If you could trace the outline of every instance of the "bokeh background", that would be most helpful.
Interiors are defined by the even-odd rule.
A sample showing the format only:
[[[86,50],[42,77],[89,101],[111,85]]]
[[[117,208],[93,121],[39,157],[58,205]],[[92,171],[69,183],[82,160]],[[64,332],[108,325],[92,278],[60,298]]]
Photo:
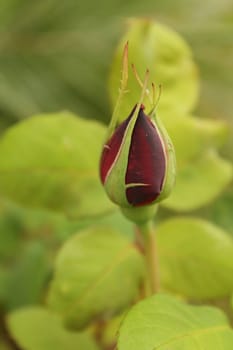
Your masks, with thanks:
[[[170,27],[181,34],[190,46],[193,52],[194,59],[199,68],[201,85],[200,95],[194,114],[217,120],[222,120],[228,123],[230,132],[224,147],[220,152],[229,159],[233,160],[233,120],[232,116],[233,54],[233,5],[231,0],[187,0],[139,1],[103,0],[97,3],[92,0],[81,1],[71,0],[59,2],[55,0],[41,0],[35,3],[28,0],[1,0],[0,13],[0,131],[23,119],[39,113],[53,112],[68,110],[84,118],[100,120],[107,124],[110,119],[112,109],[108,89],[108,77],[117,43],[126,29],[130,18],[135,17],[152,18]],[[225,220],[229,220],[229,206],[232,196],[226,198],[227,203],[222,210]]]
[[[143,16],[153,18],[169,26],[180,33],[190,44],[194,53],[194,58],[199,66],[202,85],[199,107],[201,114],[214,118],[222,118],[231,122],[232,112],[232,99],[231,90],[233,79],[232,69],[233,59],[232,33],[233,29],[233,6],[231,0],[208,0],[204,2],[199,0],[155,1],[102,1],[98,3],[91,0],[81,1],[70,0],[63,2],[52,0],[41,0],[35,3],[28,0],[1,0],[0,17],[0,107],[2,127],[39,112],[58,111],[66,108],[87,118],[94,118],[108,121],[110,112],[106,81],[109,68],[115,47],[120,35],[125,29],[127,18],[135,16]]]
[[[194,114],[209,118],[226,122],[229,128],[229,136],[220,154],[229,160],[233,161],[233,100],[232,96],[233,74],[233,2],[229,0],[163,0],[159,1],[145,0],[104,0],[100,1],[86,0],[68,0],[64,1],[50,0],[0,0],[0,136],[12,125],[39,113],[70,111],[86,119],[95,119],[107,124],[110,118],[112,109],[108,89],[109,73],[116,48],[120,38],[127,28],[130,18],[137,17],[151,18],[168,26],[182,35],[192,49],[195,62],[198,64],[201,84],[200,96]],[[2,320],[7,312],[29,304],[44,301],[44,288],[51,275],[51,267],[56,249],[75,231],[86,225],[85,221],[70,221],[65,216],[53,214],[42,211],[28,210],[13,203],[0,199],[0,336],[5,339],[0,349],[16,349],[15,344],[11,346]],[[196,210],[194,214],[209,220],[225,229],[228,233],[233,234],[233,188],[229,186],[218,200],[203,208]],[[130,229],[130,224],[122,223],[118,217],[114,219],[124,232]],[[164,209],[160,218],[169,216],[170,212]]]

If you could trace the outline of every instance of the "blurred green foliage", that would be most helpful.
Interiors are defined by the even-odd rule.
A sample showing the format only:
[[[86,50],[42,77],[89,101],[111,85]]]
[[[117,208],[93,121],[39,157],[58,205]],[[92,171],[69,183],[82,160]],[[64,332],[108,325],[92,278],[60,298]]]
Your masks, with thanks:
[[[166,295],[154,295],[138,304],[133,307],[126,316],[120,327],[118,339],[118,346],[119,350],[126,350],[137,349],[146,350],[151,349],[192,350],[196,350],[201,348],[221,350],[219,349],[231,350],[233,343],[233,332],[225,315],[219,310],[206,307],[195,307],[187,305],[176,299]],[[160,322],[156,322],[159,318]]]
[[[0,53],[0,68],[1,72],[0,89],[0,107],[2,117],[13,121],[40,112],[47,112],[68,109],[86,117],[108,120],[110,111],[107,96],[106,83],[108,71],[115,45],[120,33],[124,30],[128,16],[152,16],[157,20],[169,25],[183,35],[192,47],[195,59],[198,64],[202,81],[201,100],[199,107],[203,115],[215,118],[223,117],[231,119],[232,109],[231,87],[233,82],[232,67],[233,62],[232,35],[233,29],[232,18],[233,6],[230,0],[219,1],[208,0],[204,3],[199,0],[178,0],[174,3],[169,0],[158,2],[148,0],[142,3],[138,1],[109,1],[103,0],[97,3],[91,0],[83,2],[72,0],[60,3],[54,0],[40,0],[35,4],[28,0],[2,0],[0,14],[0,34],[1,38]]]
[[[70,328],[77,329],[83,328],[98,316],[116,313],[128,306],[138,295],[138,286],[144,273],[144,262],[141,256],[131,242],[109,227],[100,226],[102,227],[87,230],[74,236],[65,244],[57,257],[55,269],[56,273],[51,283],[48,301],[50,306],[61,314],[65,322]],[[124,286],[124,291],[122,294],[122,286]]]
[[[8,326],[14,338],[21,347],[30,350],[52,350],[50,349],[65,350],[85,349],[92,350],[98,350],[97,346],[87,333],[71,333],[64,329],[60,318],[56,315],[41,307],[28,307],[28,308],[10,313],[7,319]]]
[[[233,151],[232,85],[233,81],[233,5],[231,0],[201,0],[128,1],[104,0],[100,2],[68,0],[64,2],[41,0],[36,3],[28,0],[2,0],[0,8],[0,265],[0,297],[1,319],[8,313],[7,326],[0,326],[0,349],[17,349],[14,341],[24,349],[43,350],[58,346],[57,333],[62,350],[77,347],[98,349],[87,334],[70,335],[61,325],[61,319],[46,309],[25,306],[47,303],[49,290],[51,308],[58,310],[67,323],[72,323],[72,328],[79,328],[101,314],[106,319],[132,301],[142,282],[143,268],[139,257],[132,246],[132,227],[107,200],[98,180],[98,161],[105,132],[105,124],[109,121],[113,102],[119,87],[122,44],[130,38],[130,54],[141,75],[146,68],[150,68],[154,82],[164,84],[159,113],[171,136],[176,148],[178,164],[177,185],[172,196],[165,202],[158,215],[159,248],[164,290],[197,300],[230,297],[233,291],[232,280],[233,191],[231,187]],[[89,300],[79,308],[80,314],[76,313],[77,295],[85,289],[91,291]],[[88,249],[90,245],[84,240],[83,257],[78,257],[80,240],[88,229],[93,251]],[[123,244],[129,247],[122,261],[115,262],[113,252]],[[67,303],[73,307],[76,316],[70,321],[60,310]],[[110,275],[111,289],[107,287],[106,280],[113,265],[115,274]],[[111,230],[116,230],[116,236],[98,240]],[[61,294],[58,286],[65,281],[66,293]],[[137,89],[130,80],[132,96],[137,96]],[[134,16],[148,18],[135,25]],[[42,330],[44,344],[38,336],[38,326]],[[70,257],[73,253],[74,259],[70,270]],[[31,327],[31,337],[27,336],[29,323]],[[123,299],[120,291],[128,289]],[[111,298],[108,293],[116,293],[117,297]],[[97,262],[90,260],[93,253]],[[128,116],[126,109],[121,118]],[[184,218],[187,211],[192,217]],[[200,215],[207,220],[195,219]],[[127,280],[127,270],[132,280]],[[118,232],[126,236],[118,238]],[[108,311],[104,300],[108,299]],[[109,238],[109,246],[104,247]]]
[[[98,178],[98,168],[99,156],[102,146],[102,141],[105,135],[105,127],[94,121],[90,122],[66,112],[54,114],[37,116],[20,123],[6,131],[0,142],[0,155],[1,159],[0,172],[0,191],[1,195],[29,207],[55,210],[62,214],[77,218],[96,215],[111,209],[111,205],[105,196]],[[93,205],[94,196],[98,202],[98,206]],[[19,158],[19,153],[24,156]]]

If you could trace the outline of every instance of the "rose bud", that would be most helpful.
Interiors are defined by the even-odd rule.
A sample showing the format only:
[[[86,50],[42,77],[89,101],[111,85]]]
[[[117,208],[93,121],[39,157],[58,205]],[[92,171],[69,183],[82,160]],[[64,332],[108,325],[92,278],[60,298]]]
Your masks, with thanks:
[[[147,75],[142,87],[142,95],[140,101],[133,109],[129,116],[118,126],[114,127],[110,124],[110,133],[104,145],[100,162],[100,177],[107,194],[112,201],[121,207],[124,214],[130,219],[135,222],[144,222],[150,220],[153,216],[156,209],[155,204],[168,196],[174,186],[175,176],[175,155],[173,145],[164,128],[155,113],[156,103],[153,104],[151,112],[147,115],[143,104],[141,103],[147,90],[146,87],[148,79],[148,70]]]
[[[174,184],[175,174],[175,163],[173,146],[166,132],[157,118],[150,118],[145,114],[143,105],[141,105],[135,119],[135,106],[127,119],[117,127],[114,133],[104,146],[100,163],[100,173],[101,181],[108,195],[113,202],[124,208],[146,206],[156,203],[160,201],[168,196]]]

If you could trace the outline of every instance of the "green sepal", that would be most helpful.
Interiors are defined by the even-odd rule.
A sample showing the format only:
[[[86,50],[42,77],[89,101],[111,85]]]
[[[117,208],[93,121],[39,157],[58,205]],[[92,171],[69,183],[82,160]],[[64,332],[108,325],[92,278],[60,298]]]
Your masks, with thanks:
[[[155,113],[154,112],[151,118],[151,119],[155,126],[160,136],[165,150],[166,158],[166,171],[163,184],[161,193],[160,194],[153,203],[157,203],[161,201],[169,196],[175,184],[176,172],[176,161],[175,150],[172,142],[166,130],[158,116],[157,117]]]
[[[128,203],[126,196],[126,190],[125,177],[127,169],[128,163],[128,159],[131,142],[133,132],[135,124],[137,120],[140,105],[138,105],[133,114],[125,131],[125,133],[117,156],[108,175],[104,184],[104,187],[108,195],[113,202],[117,204],[121,207],[132,207],[132,205]]]

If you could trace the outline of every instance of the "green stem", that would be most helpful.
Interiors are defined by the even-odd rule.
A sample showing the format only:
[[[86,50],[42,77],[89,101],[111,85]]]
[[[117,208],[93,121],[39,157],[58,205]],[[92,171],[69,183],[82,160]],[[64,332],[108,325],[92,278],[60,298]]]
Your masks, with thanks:
[[[152,222],[148,222],[146,223],[138,226],[138,228],[141,234],[144,244],[145,257],[147,268],[148,273],[150,281],[151,288],[152,294],[159,292],[160,284],[159,268],[156,238],[155,229],[154,231]]]

